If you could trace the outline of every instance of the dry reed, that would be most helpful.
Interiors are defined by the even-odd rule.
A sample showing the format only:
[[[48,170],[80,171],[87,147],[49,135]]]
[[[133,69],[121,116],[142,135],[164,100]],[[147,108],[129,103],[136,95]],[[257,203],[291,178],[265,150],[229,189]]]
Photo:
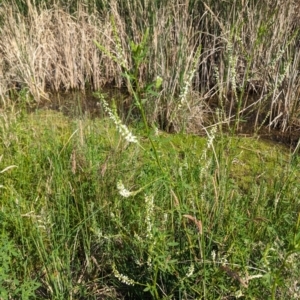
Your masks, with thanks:
[[[252,116],[257,127],[263,123],[286,130],[294,124],[298,124],[300,83],[298,72],[299,60],[298,41],[299,35],[297,30],[299,6],[292,0],[285,1],[279,0],[273,1],[237,0],[229,3],[211,0],[205,2],[197,1],[176,1],[148,2],[112,0],[108,3],[104,1],[102,10],[97,10],[78,1],[76,12],[71,14],[59,6],[46,7],[33,5],[31,0],[27,0],[28,14],[18,11],[15,0],[11,2],[5,1],[0,8],[0,15],[2,22],[0,29],[0,51],[3,58],[0,62],[0,94],[3,99],[12,88],[27,88],[37,101],[43,97],[47,97],[47,91],[55,91],[91,88],[95,90],[108,84],[117,87],[126,87],[126,82],[122,75],[122,66],[98,50],[94,43],[95,40],[115,56],[121,50],[127,69],[134,68],[129,41],[140,42],[146,29],[150,28],[150,38],[147,44],[148,56],[138,69],[138,81],[142,86],[159,76],[164,79],[160,95],[152,98],[148,94],[149,101],[145,104],[149,121],[157,121],[161,127],[170,128],[171,124],[176,131],[181,130],[183,121],[189,120],[188,129],[196,132],[207,120],[203,115],[213,107],[208,108],[207,101],[215,95],[217,100],[215,104],[224,111],[223,122],[229,122],[233,119]],[[177,111],[178,97],[186,86],[189,75],[195,66],[196,70],[187,94],[187,104]],[[201,51],[200,59],[195,62],[195,53],[200,45]]]

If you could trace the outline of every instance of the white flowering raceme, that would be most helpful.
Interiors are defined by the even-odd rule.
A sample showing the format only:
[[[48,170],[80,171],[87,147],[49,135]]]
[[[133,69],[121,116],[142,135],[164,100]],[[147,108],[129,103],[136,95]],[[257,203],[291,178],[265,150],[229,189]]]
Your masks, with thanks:
[[[150,255],[149,255],[147,259],[147,265],[150,269],[152,266],[152,259]]]
[[[136,194],[135,192],[131,192],[125,188],[124,183],[123,185],[122,181],[118,181],[117,185],[117,189],[118,189],[120,195],[126,198],[130,197],[131,196]]]
[[[105,111],[109,116],[109,117],[114,123],[116,127],[120,134],[124,137],[127,142],[132,143],[138,143],[137,137],[133,135],[125,124],[122,124],[122,122],[118,116],[116,112],[115,112],[111,109],[101,93],[99,93],[97,94],[101,101],[103,105]]]
[[[191,264],[186,275],[187,277],[191,277],[193,275],[194,271],[194,264]]]
[[[211,254],[213,263],[215,264],[216,260],[216,251],[214,250],[212,250]]]
[[[216,126],[214,126],[211,131],[209,135],[208,133],[208,136],[207,149],[210,149],[212,147],[214,139],[215,139],[216,132],[217,130]]]
[[[187,96],[193,81],[194,75],[197,69],[198,60],[199,60],[201,53],[201,47],[198,47],[198,48],[195,54],[194,58],[192,62],[191,70],[187,73],[184,83],[179,96],[179,103],[178,108],[180,109],[183,105],[184,103],[188,104],[186,100]]]
[[[186,81],[185,81],[179,97],[180,101],[178,107],[179,108],[183,107],[182,106],[186,101],[187,95],[191,86],[192,80],[194,76],[196,69],[193,69],[188,73]]]
[[[130,191],[127,189],[125,187],[121,180],[120,179],[117,183],[117,188],[119,192],[120,195],[126,198],[131,197],[129,196],[134,196],[141,192],[143,188],[141,188],[135,191]]]
[[[138,142],[136,136],[135,136],[129,131],[128,127],[120,122],[119,121],[117,128],[118,126],[118,130],[120,133],[125,139],[127,141],[131,143],[136,143]],[[117,125],[116,121],[115,124]]]
[[[154,205],[154,199],[153,195],[149,195],[151,196],[145,196],[146,210],[146,217],[147,233],[146,237],[149,239],[152,239],[153,235],[152,234],[152,227],[153,225],[152,220]]]
[[[135,285],[135,284],[134,280],[131,279],[127,276],[119,273],[117,269],[116,270],[115,265],[113,265],[113,273],[116,278],[123,283],[129,285]]]

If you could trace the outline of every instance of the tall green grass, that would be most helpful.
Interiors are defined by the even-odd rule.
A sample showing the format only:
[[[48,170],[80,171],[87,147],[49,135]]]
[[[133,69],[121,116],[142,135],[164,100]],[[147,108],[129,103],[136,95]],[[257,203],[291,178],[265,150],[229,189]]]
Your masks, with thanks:
[[[297,299],[299,295],[299,161],[296,157],[290,165],[288,150],[251,138],[231,138],[219,133],[217,128],[209,132],[207,139],[183,135],[170,135],[151,129],[149,133],[152,143],[145,138],[144,131],[133,131],[139,143],[128,143],[119,133],[114,120],[71,119],[55,112],[41,111],[31,114],[5,113],[1,115],[1,192],[0,196],[2,244],[6,249],[3,256],[7,267],[1,269],[2,296],[19,297],[21,289],[33,298],[44,299],[215,299],[244,297],[249,298]],[[161,165],[155,160],[154,147]]]

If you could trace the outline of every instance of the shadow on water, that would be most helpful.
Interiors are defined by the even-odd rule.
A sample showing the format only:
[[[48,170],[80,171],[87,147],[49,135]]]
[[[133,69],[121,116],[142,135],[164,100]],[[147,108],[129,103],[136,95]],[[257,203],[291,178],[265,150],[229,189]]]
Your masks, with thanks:
[[[96,118],[102,118],[105,114],[101,105],[100,100],[92,91],[74,91],[63,93],[64,92],[50,94],[49,96],[50,100],[44,100],[38,103],[33,107],[30,108],[31,111],[38,109],[46,109],[58,111],[63,113],[64,115],[75,118],[81,117]],[[114,89],[106,89],[108,90],[103,90],[103,94],[106,100],[111,99],[110,101],[115,101],[118,108],[118,112],[123,116],[126,110],[125,105],[127,97],[118,90]]]
[[[93,119],[94,118],[102,118],[106,115],[100,102],[100,100],[93,92],[89,91],[82,92],[74,91],[73,92],[50,94],[50,100],[41,101],[29,110],[33,111],[36,109],[48,109],[62,112],[63,114],[73,118],[78,118],[85,117]],[[285,132],[275,129],[271,129],[263,126],[258,130],[254,128],[254,121],[248,120],[240,129],[236,134],[243,136],[258,136],[262,139],[278,144],[282,144],[293,149],[297,146],[300,136],[300,125],[292,127]],[[130,104],[133,103],[132,98],[125,92],[123,92],[118,89],[107,88],[102,90],[102,92],[106,100],[110,103],[114,102],[116,105],[118,113],[121,119],[125,120],[128,114],[130,108]],[[192,132],[200,135],[205,135],[206,133],[203,129],[199,129],[199,132]],[[225,126],[225,131],[228,131],[228,127]],[[135,120],[133,114],[131,121]]]

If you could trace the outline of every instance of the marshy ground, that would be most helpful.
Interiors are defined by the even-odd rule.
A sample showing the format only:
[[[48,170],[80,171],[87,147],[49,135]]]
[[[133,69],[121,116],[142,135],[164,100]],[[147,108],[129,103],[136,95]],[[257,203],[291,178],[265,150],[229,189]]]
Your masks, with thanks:
[[[0,5],[0,102],[0,299],[284,299],[300,299],[300,223],[299,92],[298,5],[291,1],[203,1],[173,2],[165,1],[4,1]]]

